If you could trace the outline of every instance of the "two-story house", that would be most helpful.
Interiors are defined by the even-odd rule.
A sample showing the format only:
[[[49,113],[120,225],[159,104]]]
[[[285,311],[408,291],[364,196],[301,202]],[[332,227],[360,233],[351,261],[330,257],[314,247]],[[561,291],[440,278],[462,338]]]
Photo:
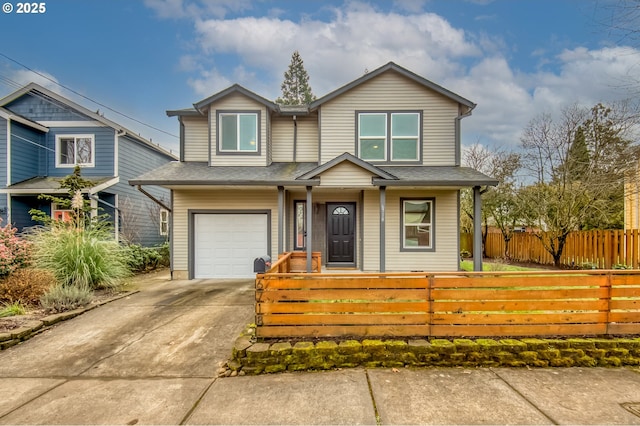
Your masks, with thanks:
[[[36,224],[28,212],[34,208],[50,213],[55,218],[64,220],[68,212],[56,205],[38,198],[40,194],[67,194],[59,185],[60,180],[73,172],[76,165],[81,167],[82,177],[95,183],[84,192],[95,208],[94,212],[107,213],[115,227],[117,237],[145,245],[162,244],[168,237],[168,214],[147,196],[128,184],[127,180],[178,159],[169,152],[97,113],[39,85],[31,83],[0,100],[0,215],[4,223],[10,222],[21,231]],[[170,202],[168,189],[158,187],[149,189],[155,199]]]
[[[285,251],[308,251],[307,265],[310,269],[312,251],[321,251],[325,268],[347,268],[365,271],[455,271],[459,269],[459,190],[463,188],[497,184],[495,180],[472,169],[460,166],[460,120],[470,114],[476,104],[393,63],[389,63],[307,105],[289,106],[278,105],[238,85],[233,86],[194,104],[193,108],[168,111],[168,115],[179,117],[181,138],[180,161],[168,164],[129,182],[134,185],[159,185],[171,189],[172,215],[172,265],[174,278],[249,277],[253,275],[253,258],[264,255],[276,256]]]

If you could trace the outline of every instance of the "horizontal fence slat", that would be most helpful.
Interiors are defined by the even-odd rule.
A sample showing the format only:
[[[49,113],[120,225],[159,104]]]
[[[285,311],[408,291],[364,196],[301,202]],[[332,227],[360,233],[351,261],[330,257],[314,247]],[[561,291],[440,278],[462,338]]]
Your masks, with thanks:
[[[319,315],[315,314],[270,314],[261,316],[262,321],[262,325],[311,325],[315,324],[320,325],[359,325],[366,324],[389,325],[424,325],[428,323],[428,314],[424,313],[405,313],[401,314],[323,314]]]
[[[622,309],[631,310],[640,310],[640,298],[636,298],[635,300],[615,299],[610,301],[610,310],[618,310]]]
[[[640,323],[640,311],[630,311],[628,312],[611,312],[609,319],[611,322],[620,323]]]
[[[640,323],[615,323],[617,324],[611,323],[613,324],[609,324],[608,330],[609,334],[614,334],[612,335],[620,334],[635,335],[640,334]]]
[[[607,312],[592,312],[590,313],[560,313],[548,314],[544,313],[536,314],[525,313],[521,314],[511,314],[507,313],[501,314],[434,314],[432,318],[433,324],[437,325],[441,323],[455,325],[455,324],[472,325],[511,325],[534,324],[566,324],[603,323],[607,321]]]
[[[258,337],[331,337],[436,336],[440,337],[555,336],[622,334],[640,334],[640,271],[621,270],[557,271],[436,272],[432,273],[333,273],[293,274],[289,269],[280,267],[277,272],[258,275],[256,281],[256,320]]]
[[[606,324],[568,324],[566,325],[491,325],[487,326],[481,325],[432,325],[431,330],[431,336],[448,337],[463,337],[508,336],[537,336],[576,335],[598,335],[606,333]]]
[[[446,279],[440,279],[433,288],[452,288],[505,287],[528,287],[581,286],[605,286],[607,282],[607,276],[579,275],[564,275],[552,276],[548,275],[538,276],[534,275],[502,276],[468,277],[453,277]],[[588,281],[585,281],[585,277],[589,277]]]
[[[390,336],[399,337],[426,336],[430,334],[429,325],[395,326],[363,325],[351,326],[317,326],[298,326],[258,327],[257,332],[257,337],[263,338],[302,337],[311,337],[315,338],[324,337],[348,337],[352,336],[365,337],[373,337]]]
[[[262,281],[264,291],[286,289],[372,289],[376,288],[389,289],[424,289],[428,286],[428,282],[426,278],[414,277],[399,278],[395,277],[384,278],[372,277],[338,277],[331,279],[310,277],[303,279],[280,277],[276,279],[263,279]]]
[[[522,301],[518,300],[504,301],[447,301],[437,300],[432,303],[432,308],[433,312],[456,312],[485,311],[555,311],[578,310],[591,310],[606,311],[609,302],[605,299],[593,299],[591,300],[563,300],[559,301],[549,300],[532,300]]]
[[[256,296],[259,302],[297,301],[312,300],[337,300],[341,301],[348,300],[373,301],[378,300],[428,300],[428,290],[400,289],[373,289],[367,290],[345,289],[331,289],[329,290],[277,290],[258,292]]]
[[[617,287],[619,288],[612,288],[611,291],[611,297],[633,297],[637,298],[640,297],[640,288],[633,288],[627,287],[623,288]]]
[[[364,313],[387,312],[429,312],[429,303],[425,301],[422,302],[376,302],[354,303],[309,303],[305,302],[297,303],[258,303],[256,306],[256,313],[261,314],[309,313],[338,313],[345,312]]]
[[[551,299],[573,299],[606,298],[608,294],[607,288],[598,288],[596,289],[565,289],[543,290],[506,290],[484,289],[448,290],[433,289],[430,294],[434,300],[485,300],[489,299],[496,300],[528,300]]]

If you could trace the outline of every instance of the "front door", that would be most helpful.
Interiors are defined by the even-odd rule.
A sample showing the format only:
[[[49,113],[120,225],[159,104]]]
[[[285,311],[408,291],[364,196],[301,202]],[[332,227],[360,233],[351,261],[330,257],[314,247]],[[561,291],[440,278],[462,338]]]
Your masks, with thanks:
[[[339,264],[347,266],[355,266],[355,203],[327,203],[327,264]]]

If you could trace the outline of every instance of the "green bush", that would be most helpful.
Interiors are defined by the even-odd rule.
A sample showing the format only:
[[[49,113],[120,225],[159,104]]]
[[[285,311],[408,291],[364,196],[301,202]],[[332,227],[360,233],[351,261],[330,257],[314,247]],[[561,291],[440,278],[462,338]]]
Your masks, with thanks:
[[[90,289],[116,287],[120,284],[120,280],[130,275],[125,254],[121,247],[107,230],[98,228],[85,228],[55,227],[41,229],[31,235],[31,239],[33,243],[33,257],[36,267],[52,272],[60,286],[67,287],[73,286]]]
[[[0,305],[0,318],[12,316],[23,315],[25,314],[25,309],[20,303],[16,302],[11,304],[4,304]]]
[[[40,302],[43,307],[50,312],[61,312],[76,309],[89,303],[90,303],[93,297],[93,292],[89,287],[82,285],[67,286],[57,285],[51,289],[41,297]]]
[[[127,264],[132,272],[143,272],[156,269],[161,266],[169,266],[169,246],[167,242],[161,246],[157,247],[145,247],[135,244],[130,244],[123,247],[126,254]]]

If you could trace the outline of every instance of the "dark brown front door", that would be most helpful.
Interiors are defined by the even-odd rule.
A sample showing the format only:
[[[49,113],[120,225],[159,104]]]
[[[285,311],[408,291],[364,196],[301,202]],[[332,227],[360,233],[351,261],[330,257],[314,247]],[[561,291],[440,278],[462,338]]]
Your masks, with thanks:
[[[327,203],[327,264],[337,263],[355,267],[355,203]]]

